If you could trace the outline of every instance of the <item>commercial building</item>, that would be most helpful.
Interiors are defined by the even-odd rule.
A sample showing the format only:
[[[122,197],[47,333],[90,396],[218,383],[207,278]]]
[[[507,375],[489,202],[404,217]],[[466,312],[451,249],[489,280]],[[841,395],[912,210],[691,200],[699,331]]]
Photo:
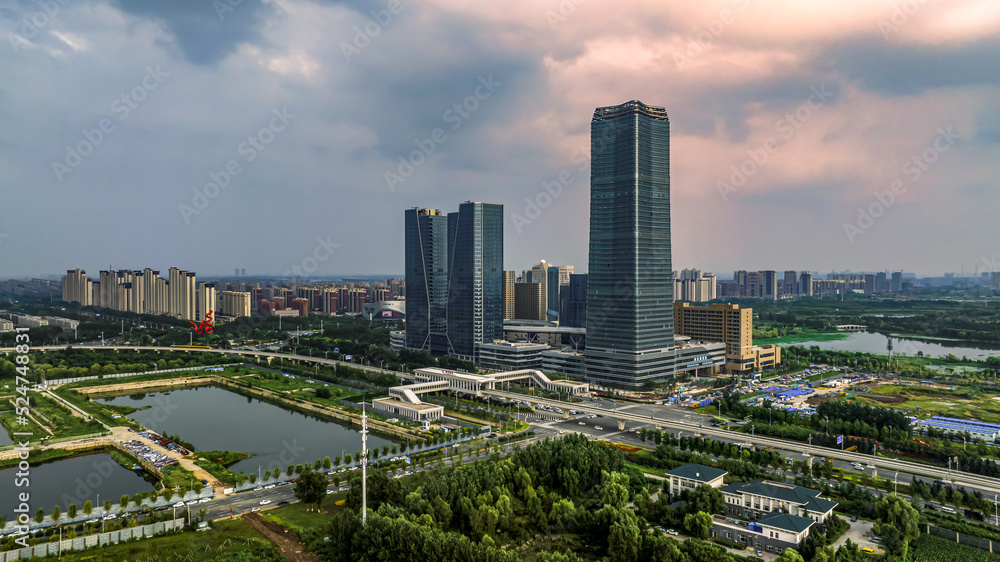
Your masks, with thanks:
[[[772,270],[760,271],[760,279],[762,288],[760,294],[763,298],[772,299],[772,300],[776,299],[778,295],[777,282],[777,272]]]
[[[721,489],[725,500],[727,515],[756,519],[775,513],[788,514],[808,519],[823,524],[839,503],[819,497],[820,491],[789,484],[757,479],[750,482],[735,482]]]
[[[800,275],[800,295],[805,296],[813,296],[813,277],[811,273],[807,271],[803,271]]]
[[[591,192],[586,364],[587,378],[592,381],[628,387],[641,387],[647,382],[663,380],[674,371],[673,289],[670,228],[669,120],[665,109],[633,100],[620,105],[596,108],[591,123]]]
[[[489,343],[502,338],[503,308],[503,205],[468,201],[459,205],[458,212],[448,214],[448,270],[447,335],[449,347],[448,354],[467,360],[475,360],[476,344]]]
[[[983,440],[989,443],[994,443],[1000,436],[1000,424],[998,424],[938,416],[934,416],[928,419],[914,420],[914,429],[917,434],[922,434],[925,428],[932,428],[943,435],[962,437],[974,441]]]
[[[785,270],[781,291],[781,294],[787,297],[791,297],[798,296],[799,294],[798,272],[794,270]]]
[[[371,303],[364,303],[363,308],[362,315],[369,320],[405,320],[406,316],[406,300],[390,300],[388,301],[382,301]]]
[[[547,304],[547,320],[562,320],[560,313],[561,309],[560,300],[561,292],[568,286],[570,278],[574,271],[574,266],[570,265],[564,265],[560,266],[550,265],[547,271],[545,288]]]
[[[891,292],[898,293],[902,292],[903,288],[902,283],[902,277],[903,273],[901,272],[893,272],[891,275]]]
[[[568,285],[561,295],[561,300],[565,302],[560,314],[560,326],[586,328],[587,310],[587,274],[571,274]]]
[[[753,314],[751,308],[742,308],[737,304],[720,303],[703,306],[692,306],[687,303],[674,303],[675,333],[703,340],[724,343],[726,347],[725,369],[729,372],[747,372],[772,367],[780,363],[780,348],[772,345],[754,346],[752,340],[753,326],[752,322]]]
[[[415,208],[405,211],[405,255],[406,297],[408,312],[406,335],[406,348],[429,352],[436,356],[447,354],[447,320],[448,280],[447,276],[448,240],[448,219],[440,210]]]
[[[721,488],[723,484],[723,478],[727,471],[701,465],[689,463],[678,467],[666,472],[671,500],[676,501],[678,495],[696,488],[700,485],[708,485],[714,488]]]
[[[528,320],[546,320],[547,316],[546,311],[546,303],[544,289],[545,285],[540,283],[515,283],[514,287],[515,307],[515,311],[514,318]]]
[[[550,349],[549,345],[536,343],[520,342],[509,342],[502,339],[491,343],[477,344],[477,366],[484,369],[492,369],[500,371],[508,371],[528,369],[542,369],[542,353]]]
[[[503,308],[503,319],[513,319],[515,311],[515,302],[514,285],[516,281],[514,271],[504,271],[503,282],[504,303]]]
[[[426,351],[436,356],[451,355],[474,361],[476,344],[488,343],[501,338],[505,302],[503,264],[503,205],[468,201],[459,205],[459,211],[445,216],[439,210],[414,208],[406,211],[406,276],[407,326],[406,347]]]
[[[14,325],[12,321],[4,319],[0,319],[0,333],[14,331]]]

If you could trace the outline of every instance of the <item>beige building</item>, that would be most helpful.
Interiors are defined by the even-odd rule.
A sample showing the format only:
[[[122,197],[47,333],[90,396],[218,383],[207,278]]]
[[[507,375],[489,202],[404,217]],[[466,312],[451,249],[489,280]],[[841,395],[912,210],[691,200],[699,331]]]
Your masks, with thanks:
[[[504,295],[503,314],[503,319],[513,319],[515,311],[515,296],[514,292],[515,278],[515,271],[503,271],[503,291]]]
[[[62,300],[68,302],[77,302],[84,306],[92,306],[93,283],[86,275],[85,269],[67,270],[67,275],[62,278]]]
[[[692,306],[687,303],[674,303],[674,319],[675,333],[702,340],[726,343],[726,363],[725,367],[728,372],[747,372],[775,366],[780,363],[780,348],[772,345],[754,346],[752,338],[752,309],[733,304],[723,303],[704,306]]]
[[[545,285],[540,283],[517,283],[514,285],[515,301],[515,311],[514,318],[518,319],[535,320],[546,320],[547,316],[546,312]]]
[[[220,294],[220,300],[219,315],[233,317],[246,317],[251,316],[251,293],[247,292],[229,291],[222,291]]]

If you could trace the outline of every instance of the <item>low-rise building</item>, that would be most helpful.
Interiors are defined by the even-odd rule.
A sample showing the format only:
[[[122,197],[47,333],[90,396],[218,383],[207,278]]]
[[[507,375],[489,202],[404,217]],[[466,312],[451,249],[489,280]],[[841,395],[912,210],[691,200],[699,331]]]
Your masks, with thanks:
[[[821,524],[831,515],[838,502],[820,498],[820,491],[788,484],[758,479],[749,483],[743,482],[735,482],[721,489],[725,499],[727,515],[752,519],[758,519],[776,513],[788,514],[806,518]]]
[[[14,326],[13,322],[4,319],[0,319],[0,332],[8,332],[14,330]]]
[[[504,371],[527,369],[542,369],[542,353],[549,349],[549,345],[523,342],[511,342],[503,340],[498,340],[491,343],[476,344],[477,356],[477,365],[482,368]]]
[[[815,523],[812,519],[784,513],[773,513],[754,522],[748,523],[715,516],[710,537],[720,539],[772,553],[780,553],[789,548],[797,549],[799,545],[808,535],[811,528]]]
[[[702,484],[706,484],[714,488],[721,488],[723,484],[723,478],[728,471],[696,464],[689,463],[666,472],[669,484],[670,499],[676,499],[675,496],[683,492],[692,490]]]

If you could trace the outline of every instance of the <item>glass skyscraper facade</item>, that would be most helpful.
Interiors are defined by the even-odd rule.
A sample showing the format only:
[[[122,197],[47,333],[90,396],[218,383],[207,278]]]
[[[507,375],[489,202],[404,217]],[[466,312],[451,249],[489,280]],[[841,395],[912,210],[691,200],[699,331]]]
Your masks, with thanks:
[[[435,209],[412,208],[405,211],[405,262],[407,315],[405,344],[407,348],[429,352],[436,356],[448,353],[447,334],[448,282],[447,268],[448,262],[448,218]]]
[[[669,122],[664,108],[631,101],[620,105],[596,108],[591,122],[591,193],[587,315],[586,373],[590,381],[620,386],[637,387],[672,376],[674,369],[673,292],[670,227]]]
[[[504,296],[503,275],[503,205],[475,202],[465,202],[460,205],[458,212],[448,214],[448,288],[447,330],[450,347],[449,354],[471,361],[475,361],[476,343],[490,343],[503,337],[502,329]]]

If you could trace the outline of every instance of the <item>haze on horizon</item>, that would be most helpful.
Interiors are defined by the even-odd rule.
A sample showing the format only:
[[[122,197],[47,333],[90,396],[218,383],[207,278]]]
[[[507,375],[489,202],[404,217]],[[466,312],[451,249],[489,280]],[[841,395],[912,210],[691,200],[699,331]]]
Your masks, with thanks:
[[[1000,224],[996,219],[1000,133],[1000,4],[986,0],[839,1],[715,0],[693,3],[635,2],[627,8],[595,0],[523,0],[474,6],[457,0],[340,2],[323,0],[17,1],[0,8],[0,190],[0,277],[55,274],[80,266],[95,278],[100,268],[180,267],[204,275],[228,275],[239,266],[250,276],[286,273],[321,245],[332,249],[312,276],[403,272],[403,210],[417,206],[453,211],[466,199],[505,205],[505,268],[520,271],[541,259],[587,271],[590,121],[594,108],[636,99],[666,108],[671,120],[672,241],[674,269],[694,267],[726,277],[735,269],[866,270],[900,269],[925,274],[996,267]],[[210,180],[220,186],[215,196],[203,194]]]

